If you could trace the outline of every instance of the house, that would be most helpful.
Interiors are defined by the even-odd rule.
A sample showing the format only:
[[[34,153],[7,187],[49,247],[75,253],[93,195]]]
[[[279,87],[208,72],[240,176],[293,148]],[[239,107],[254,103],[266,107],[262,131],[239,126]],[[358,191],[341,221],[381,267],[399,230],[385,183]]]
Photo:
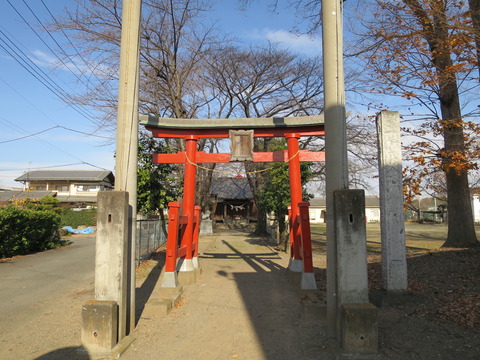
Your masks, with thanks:
[[[315,198],[310,200],[309,214],[310,216],[310,223],[324,223],[326,219],[325,217],[326,213],[326,198]],[[374,196],[365,196],[365,212],[366,222],[373,223],[380,222],[380,207],[379,198]]]
[[[114,182],[114,176],[112,172],[107,170],[39,170],[27,172],[15,180],[23,183],[23,194],[17,193],[16,197],[23,196],[27,196],[31,198],[37,198],[47,196],[54,196],[62,203],[66,203],[80,207],[86,207],[87,204],[96,203],[96,196],[99,191],[106,191],[113,190]]]
[[[471,190],[472,208],[474,223],[476,224],[480,224],[480,188],[474,188],[472,189]]]
[[[240,176],[228,178],[229,177],[216,178],[212,179],[210,193],[213,199],[212,220],[216,221],[239,220],[256,220],[258,212],[253,201],[253,197],[248,183],[248,179]]]

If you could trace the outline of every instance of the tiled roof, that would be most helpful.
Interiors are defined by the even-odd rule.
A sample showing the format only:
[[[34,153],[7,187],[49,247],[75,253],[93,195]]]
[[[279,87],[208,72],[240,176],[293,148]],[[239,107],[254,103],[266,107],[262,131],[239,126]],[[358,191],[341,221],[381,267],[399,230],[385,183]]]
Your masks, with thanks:
[[[77,181],[102,181],[108,178],[112,182],[113,182],[114,177],[112,172],[107,170],[37,170],[28,172],[15,179],[17,181],[50,181],[54,180]]]
[[[232,178],[218,178],[212,179],[211,190],[211,195],[216,195],[218,199],[251,199],[253,198],[248,182],[247,178],[239,177]]]
[[[57,195],[57,199],[61,202],[64,203],[85,202],[91,202],[96,203],[97,201],[97,196],[89,195]]]
[[[4,192],[0,192],[0,201],[8,201],[13,198],[18,199],[24,199],[28,197],[28,198],[33,199],[40,199],[44,197],[49,196],[55,197],[56,196],[56,192],[48,191],[2,191]]]

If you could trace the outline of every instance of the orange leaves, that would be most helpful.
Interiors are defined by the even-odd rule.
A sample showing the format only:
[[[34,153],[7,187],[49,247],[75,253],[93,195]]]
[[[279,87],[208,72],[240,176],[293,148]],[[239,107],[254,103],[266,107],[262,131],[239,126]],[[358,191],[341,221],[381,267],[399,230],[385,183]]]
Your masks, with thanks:
[[[401,96],[409,100],[413,97],[417,97],[417,95],[411,91],[408,91],[404,92]]]

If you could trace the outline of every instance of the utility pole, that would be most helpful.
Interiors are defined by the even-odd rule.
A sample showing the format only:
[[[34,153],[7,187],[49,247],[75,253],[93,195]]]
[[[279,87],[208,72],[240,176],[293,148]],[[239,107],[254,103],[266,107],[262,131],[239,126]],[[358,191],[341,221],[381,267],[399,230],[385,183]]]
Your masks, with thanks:
[[[347,149],[346,144],[346,122],[343,53],[343,36],[342,7],[341,0],[322,0],[323,56],[323,65],[325,93],[325,135],[326,157],[326,200],[327,248],[327,323],[329,337],[337,338],[337,247],[334,228],[334,203],[333,192],[337,190],[348,189]]]
[[[129,213],[128,218],[129,227],[128,231],[129,251],[129,272],[128,287],[129,299],[127,321],[127,332],[131,332],[135,326],[135,256],[137,201],[137,163],[138,141],[138,117],[139,71],[141,0],[123,0],[120,63],[120,73],[118,93],[118,105],[116,147],[115,186],[115,191],[124,191],[128,192]]]

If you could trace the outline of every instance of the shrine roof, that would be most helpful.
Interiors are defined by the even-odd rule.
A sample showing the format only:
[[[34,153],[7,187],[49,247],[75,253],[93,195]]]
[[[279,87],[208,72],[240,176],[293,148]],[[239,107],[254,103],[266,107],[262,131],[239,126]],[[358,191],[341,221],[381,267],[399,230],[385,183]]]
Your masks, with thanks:
[[[238,118],[216,119],[189,119],[167,118],[159,117],[151,115],[139,115],[140,124],[148,127],[178,129],[241,129],[264,128],[314,127],[324,124],[324,115],[288,117],[254,118]]]

